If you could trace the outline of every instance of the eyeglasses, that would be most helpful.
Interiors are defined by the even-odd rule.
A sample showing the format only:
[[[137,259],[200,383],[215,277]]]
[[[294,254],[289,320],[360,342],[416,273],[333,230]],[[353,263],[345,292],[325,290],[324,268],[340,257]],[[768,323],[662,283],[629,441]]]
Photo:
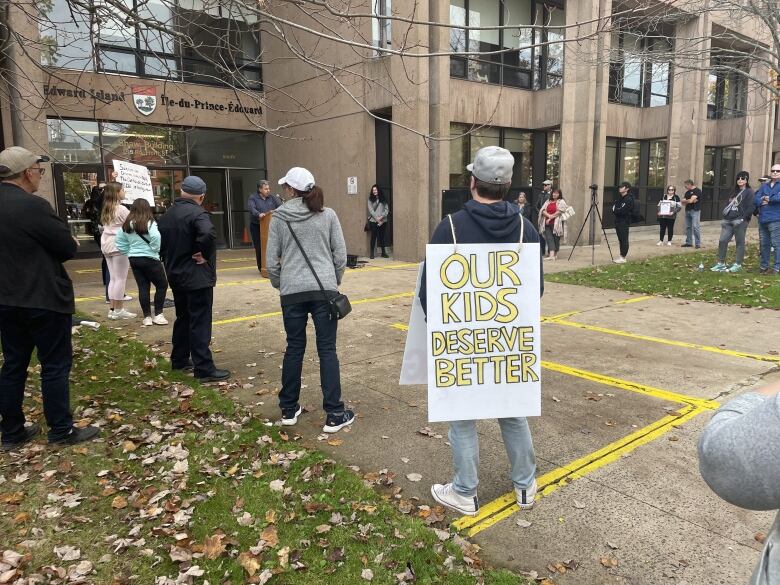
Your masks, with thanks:
[[[27,169],[27,170],[39,172],[41,177],[44,175],[45,175],[46,169],[44,168],[39,167],[37,168],[31,168]]]
[[[780,169],[771,169],[771,171],[769,172],[776,173],[780,173]]]
[[[667,192],[675,192],[675,189],[667,189]]]

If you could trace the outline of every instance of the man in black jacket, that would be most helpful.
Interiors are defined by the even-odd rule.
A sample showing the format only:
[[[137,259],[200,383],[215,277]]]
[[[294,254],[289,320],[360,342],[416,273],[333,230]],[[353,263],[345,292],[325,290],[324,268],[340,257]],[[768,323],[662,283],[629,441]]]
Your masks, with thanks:
[[[35,348],[41,365],[41,385],[44,413],[49,428],[48,439],[51,444],[76,444],[93,438],[100,432],[96,427],[74,428],[70,410],[69,377],[72,361],[71,328],[75,308],[73,286],[62,263],[76,256],[77,245],[66,222],[59,218],[45,200],[32,194],[37,190],[45,170],[40,163],[49,161],[48,157],[36,155],[21,147],[12,147],[0,152],[0,299],[0,336],[4,360],[0,376],[0,426],[3,450],[13,450],[33,439],[41,430],[38,424],[26,425],[22,406],[28,365]]]
[[[629,230],[635,202],[630,193],[631,189],[631,184],[625,180],[618,188],[620,198],[613,204],[612,209],[614,216],[615,228],[619,243],[620,254],[613,262],[620,264],[625,263],[629,249]]]
[[[430,244],[453,244],[453,228],[458,244],[486,243],[515,243],[519,241],[523,222],[523,242],[539,243],[539,235],[532,223],[517,213],[517,208],[503,200],[511,186],[514,158],[508,150],[495,146],[481,148],[476,154],[474,162],[466,167],[472,175],[470,179],[471,200],[466,202],[463,209],[452,215],[452,225],[447,217],[435,228]],[[478,439],[475,420],[450,421],[449,437],[452,451],[454,474],[452,482],[445,484],[433,484],[431,494],[437,502],[460,513],[472,516],[479,510],[477,495],[478,475]],[[533,506],[537,489],[534,447],[527,420],[523,417],[499,419],[506,451],[511,463],[511,474],[519,507],[525,510]],[[423,310],[427,313],[426,269],[424,267],[419,294]],[[543,292],[543,277],[540,257],[540,297]]]
[[[160,219],[158,224],[161,235],[161,254],[174,298],[176,316],[172,336],[171,366],[173,370],[194,371],[195,377],[203,382],[220,381],[230,377],[230,371],[216,368],[209,347],[212,330],[213,289],[216,284],[216,232],[208,212],[201,206],[205,197],[206,183],[198,176],[187,176],[182,183],[180,197],[176,199],[174,204]]]

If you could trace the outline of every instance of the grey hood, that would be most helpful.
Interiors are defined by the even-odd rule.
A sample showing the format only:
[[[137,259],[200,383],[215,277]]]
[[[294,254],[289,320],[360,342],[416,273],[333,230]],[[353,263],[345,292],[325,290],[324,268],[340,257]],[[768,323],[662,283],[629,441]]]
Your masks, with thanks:
[[[296,197],[290,200],[289,200],[275,210],[274,217],[283,221],[296,222],[308,221],[316,213],[309,210],[304,200],[300,197]]]

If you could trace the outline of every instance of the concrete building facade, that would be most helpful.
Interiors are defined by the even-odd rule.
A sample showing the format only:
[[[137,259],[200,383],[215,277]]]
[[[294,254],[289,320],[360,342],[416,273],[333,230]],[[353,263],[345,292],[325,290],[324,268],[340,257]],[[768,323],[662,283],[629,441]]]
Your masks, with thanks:
[[[627,12],[611,0],[431,0],[427,3],[381,0],[350,5],[356,12],[376,15],[350,21],[351,45],[301,31],[302,26],[323,31],[321,22],[293,4],[274,8],[274,14],[296,24],[295,46],[253,15],[234,15],[222,1],[208,5],[199,0],[166,4],[174,19],[186,12],[189,23],[199,23],[190,36],[231,33],[242,54],[195,54],[162,31],[151,37],[138,30],[109,32],[79,40],[65,0],[54,0],[49,29],[12,3],[9,17],[14,29],[42,41],[29,47],[11,45],[1,109],[4,145],[18,144],[51,154],[54,162],[42,191],[88,244],[89,230],[79,211],[91,187],[110,176],[114,157],[149,166],[162,212],[186,173],[200,173],[211,187],[207,205],[214,215],[222,246],[248,246],[246,200],[259,179],[281,177],[291,165],[310,168],[340,217],[350,254],[367,254],[366,201],[370,187],[377,183],[390,198],[392,213],[389,234],[396,259],[420,260],[432,228],[467,198],[465,166],[479,147],[502,144],[516,156],[512,195],[522,192],[535,202],[544,179],[553,179],[576,210],[564,240],[572,243],[589,208],[594,183],[605,228],[613,225],[610,209],[619,181],[631,181],[649,224],[655,224],[655,204],[669,183],[681,191],[684,178],[694,178],[704,191],[703,219],[717,219],[739,170],[746,169],[757,179],[780,154],[780,132],[776,106],[754,81],[732,72],[742,66],[755,80],[769,77],[761,65],[725,62],[717,50],[727,37],[748,40],[757,32],[743,24],[735,31],[727,15],[707,11],[685,12],[683,3],[656,3],[662,14],[648,29],[639,18],[614,26],[609,17]],[[704,50],[676,64],[693,38]],[[599,225],[584,227],[583,240],[600,239]],[[225,80],[225,71],[240,70],[239,82]],[[453,28],[417,24],[431,21],[462,26]]]

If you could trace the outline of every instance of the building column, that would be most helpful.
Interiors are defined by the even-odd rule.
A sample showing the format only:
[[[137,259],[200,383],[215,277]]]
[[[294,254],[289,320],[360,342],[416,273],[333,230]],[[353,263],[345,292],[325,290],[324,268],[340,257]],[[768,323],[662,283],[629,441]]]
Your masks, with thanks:
[[[685,46],[690,44],[690,39],[702,39],[696,50],[696,55],[677,55],[683,62],[679,64],[673,74],[670,108],[670,129],[667,152],[667,183],[675,185],[680,189],[686,179],[693,178],[700,186],[703,182],[704,151],[706,139],[707,99],[709,68],[709,61],[705,55],[709,52],[711,27],[708,16],[704,13],[684,22],[678,22],[676,26],[676,46]]]
[[[48,153],[48,136],[46,120],[46,106],[43,91],[44,73],[40,65],[40,51],[37,47],[37,43],[26,43],[23,49],[17,42],[10,42],[5,51],[8,82],[3,89],[7,88],[11,129],[7,134],[11,141],[6,141],[6,147],[21,146],[37,154]],[[8,24],[10,29],[24,39],[38,40],[39,34],[37,22],[30,13],[36,5],[11,2],[8,6]],[[46,164],[47,171],[40,184],[38,195],[48,200],[56,210],[51,165]]]
[[[757,179],[768,172],[772,156],[774,115],[775,105],[767,91],[759,83],[749,80],[747,84],[747,96],[745,130],[742,146],[742,170],[748,170],[753,183],[757,185]],[[769,68],[763,63],[753,63],[750,72],[751,79],[769,80]]]
[[[604,26],[612,8],[612,0],[585,0],[580,2],[568,2],[566,8],[567,38],[576,37],[586,39],[565,45],[564,60],[563,105],[561,128],[561,188],[569,204],[574,206],[577,214],[568,222],[570,229],[565,237],[567,243],[572,245],[590,207],[590,184],[599,184],[599,200],[603,180],[606,133],[606,112],[608,97],[609,72],[607,55],[609,50],[610,38],[607,32],[595,33]],[[586,226],[578,245],[600,240],[601,227],[597,220],[592,234]],[[587,23],[576,28],[578,21]]]

